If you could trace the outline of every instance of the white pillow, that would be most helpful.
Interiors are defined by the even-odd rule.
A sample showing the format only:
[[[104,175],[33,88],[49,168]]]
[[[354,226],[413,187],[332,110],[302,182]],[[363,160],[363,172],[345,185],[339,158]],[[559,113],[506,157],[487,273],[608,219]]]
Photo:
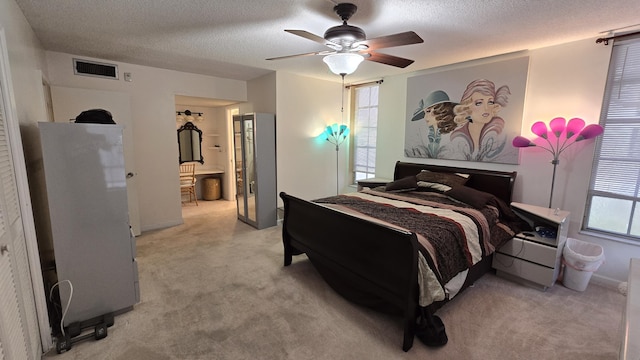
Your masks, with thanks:
[[[451,190],[451,187],[440,183],[427,182],[423,181],[418,181],[417,183],[418,187],[431,188],[443,192]]]

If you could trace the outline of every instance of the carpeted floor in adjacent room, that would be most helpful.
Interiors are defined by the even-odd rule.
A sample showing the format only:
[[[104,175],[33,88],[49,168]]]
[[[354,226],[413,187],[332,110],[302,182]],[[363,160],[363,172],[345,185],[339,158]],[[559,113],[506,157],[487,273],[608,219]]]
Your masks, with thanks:
[[[144,234],[137,239],[141,301],[132,311],[118,316],[105,339],[80,342],[65,354],[49,353],[46,357],[65,359],[158,360],[181,359],[529,359],[617,359],[621,333],[620,324],[625,297],[619,293],[591,283],[585,292],[576,292],[558,284],[544,292],[522,286],[489,274],[437,312],[446,325],[449,343],[441,348],[428,348],[417,340],[409,352],[402,352],[402,325],[400,319],[371,311],[347,302],[329,288],[304,256],[298,256],[290,267],[283,267],[281,226],[258,231],[236,219],[235,203],[219,200],[183,205],[185,221],[183,225]]]

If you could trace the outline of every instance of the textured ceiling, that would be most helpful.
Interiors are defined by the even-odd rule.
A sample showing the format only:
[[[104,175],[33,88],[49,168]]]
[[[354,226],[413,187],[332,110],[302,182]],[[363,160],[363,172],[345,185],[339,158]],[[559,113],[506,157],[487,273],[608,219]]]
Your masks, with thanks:
[[[331,74],[319,55],[270,61],[265,58],[325,50],[323,45],[285,32],[284,29],[300,29],[322,36],[327,28],[342,23],[332,9],[336,1],[323,0],[179,0],[16,0],[46,50],[109,60],[242,80],[248,80],[275,70],[283,70],[312,77],[339,80],[339,76]],[[378,51],[415,60],[414,64],[404,69],[366,61],[348,78],[348,82],[366,80],[479,58],[607,35],[612,30],[620,31],[639,30],[640,0],[352,0],[359,8],[348,24],[361,27],[370,38],[413,30],[424,39],[424,43],[383,49]]]

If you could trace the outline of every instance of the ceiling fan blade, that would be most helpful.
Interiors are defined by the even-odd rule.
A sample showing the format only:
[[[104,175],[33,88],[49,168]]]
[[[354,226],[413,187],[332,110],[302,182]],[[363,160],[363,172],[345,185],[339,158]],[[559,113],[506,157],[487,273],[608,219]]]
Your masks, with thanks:
[[[332,42],[330,42],[319,36],[311,33],[304,30],[286,30],[286,29],[283,31],[293,34],[307,39],[321,44],[326,45]]]
[[[412,60],[395,56],[381,53],[373,52],[368,52],[369,57],[365,55],[365,60],[373,61],[376,62],[401,68],[405,68],[414,62],[414,60]]]
[[[355,47],[362,44],[367,45],[369,50],[374,50],[378,49],[406,45],[415,44],[424,42],[422,38],[413,31],[409,31],[407,32],[399,33],[365,40],[360,42],[355,43],[353,46]]]
[[[290,58],[299,57],[309,56],[320,55],[327,55],[332,54],[337,52],[335,51],[330,50],[326,50],[324,51],[314,52],[284,56],[269,58],[265,60],[278,60]]]

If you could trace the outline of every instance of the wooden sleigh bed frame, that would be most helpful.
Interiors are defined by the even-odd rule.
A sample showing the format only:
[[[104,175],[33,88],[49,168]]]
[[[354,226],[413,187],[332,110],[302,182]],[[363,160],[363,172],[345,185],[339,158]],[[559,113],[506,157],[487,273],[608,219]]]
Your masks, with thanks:
[[[413,345],[417,317],[421,308],[418,304],[418,242],[416,234],[367,220],[308,201],[300,199],[283,192],[279,194],[284,202],[283,237],[285,266],[291,265],[293,256],[305,253],[321,275],[334,290],[350,301],[382,311],[403,316],[404,335],[402,349],[407,352]],[[417,174],[423,170],[438,172],[464,173],[472,175],[466,186],[492,194],[506,203],[510,204],[516,173],[441,166],[402,162],[395,164],[394,180]],[[469,286],[491,269],[491,254],[471,268],[462,289]],[[430,304],[425,310],[432,315],[445,301]]]

